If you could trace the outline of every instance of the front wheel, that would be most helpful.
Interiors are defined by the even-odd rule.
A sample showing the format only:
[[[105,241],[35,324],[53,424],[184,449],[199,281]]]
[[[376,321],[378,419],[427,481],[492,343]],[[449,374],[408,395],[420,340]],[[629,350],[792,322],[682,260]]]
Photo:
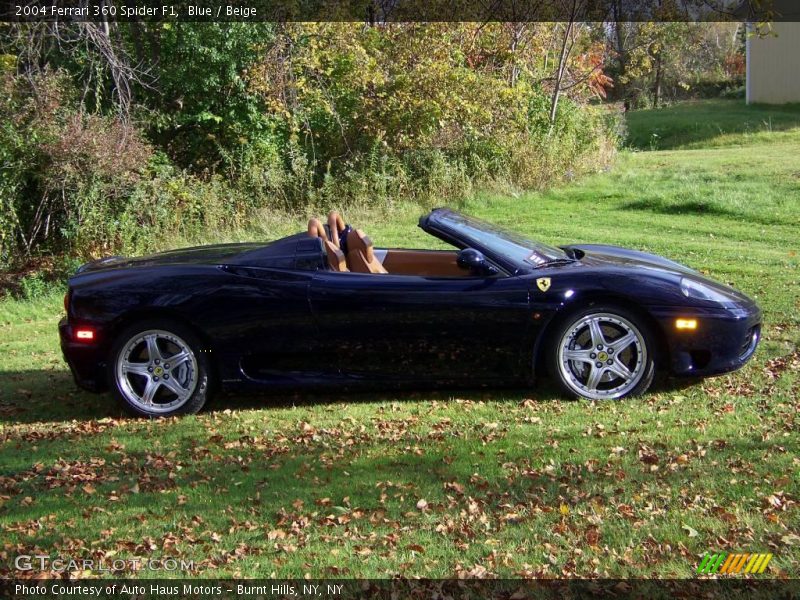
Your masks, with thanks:
[[[109,365],[109,376],[111,388],[124,408],[136,416],[161,417],[182,414],[193,414],[199,411],[207,401],[209,393],[209,370],[207,357],[195,335],[187,327],[168,321],[150,321],[131,326],[122,333],[112,349]]]
[[[644,393],[652,383],[655,372],[655,347],[653,336],[646,324],[628,311],[615,307],[594,306],[572,314],[559,328],[555,335],[555,346],[549,350],[550,370],[565,390],[572,395],[593,400],[615,399]]]

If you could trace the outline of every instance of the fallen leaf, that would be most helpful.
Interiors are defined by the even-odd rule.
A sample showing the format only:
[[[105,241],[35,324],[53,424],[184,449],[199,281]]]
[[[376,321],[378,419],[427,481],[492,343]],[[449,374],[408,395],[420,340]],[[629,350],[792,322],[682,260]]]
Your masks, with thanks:
[[[698,537],[699,535],[698,531],[691,527],[685,524],[681,526],[683,527],[681,528],[687,531],[689,537]]]
[[[796,545],[800,545],[800,536],[795,534],[791,533],[781,537],[781,542],[787,545],[795,546]]]

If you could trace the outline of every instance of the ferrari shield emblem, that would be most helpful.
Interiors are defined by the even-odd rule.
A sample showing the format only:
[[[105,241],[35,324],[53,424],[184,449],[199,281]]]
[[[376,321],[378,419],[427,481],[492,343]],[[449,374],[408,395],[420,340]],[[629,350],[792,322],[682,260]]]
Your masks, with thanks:
[[[544,277],[542,278],[538,278],[536,281],[537,286],[542,292],[546,292],[550,287],[551,283],[551,279],[548,277]]]

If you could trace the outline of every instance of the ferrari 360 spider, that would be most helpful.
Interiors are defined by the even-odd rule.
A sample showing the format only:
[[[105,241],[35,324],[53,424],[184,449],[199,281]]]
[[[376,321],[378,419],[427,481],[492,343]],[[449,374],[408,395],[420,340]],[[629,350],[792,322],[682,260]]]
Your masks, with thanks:
[[[271,242],[218,245],[175,250],[141,258],[110,257],[84,264],[70,280],[65,300],[66,316],[59,325],[62,350],[78,385],[95,392],[110,389],[128,411],[148,417],[198,412],[216,389],[317,386],[333,388],[526,385],[547,373],[569,395],[596,400],[615,399],[642,393],[650,386],[657,371],[676,376],[708,376],[738,369],[753,355],[760,337],[761,313],[753,299],[680,264],[652,254],[610,246],[578,244],[552,247],[448,209],[436,209],[420,219],[420,228],[454,248],[449,250],[378,248],[362,230],[347,226],[335,212],[324,223],[312,218],[306,231]]]

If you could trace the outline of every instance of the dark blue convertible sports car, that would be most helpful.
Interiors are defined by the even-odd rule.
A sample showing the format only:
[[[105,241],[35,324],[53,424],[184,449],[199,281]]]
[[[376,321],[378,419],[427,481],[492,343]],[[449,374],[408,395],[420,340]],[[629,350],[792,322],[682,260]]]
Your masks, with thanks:
[[[604,245],[549,246],[447,209],[438,209],[419,219],[421,229],[455,247],[450,251],[375,248],[369,237],[331,212],[326,225],[312,218],[307,231],[268,243],[233,244],[182,249],[134,259],[111,257],[87,263],[70,280],[65,302],[67,315],[59,325],[62,350],[79,386],[98,392],[110,388],[128,410],[145,417],[198,412],[215,389],[318,385],[349,389],[359,386],[432,386],[525,384],[547,372],[570,395],[596,400],[620,398],[645,392],[658,370],[675,375],[713,375],[738,369],[753,355],[760,337],[761,312],[752,299],[683,265],[651,254]]]

